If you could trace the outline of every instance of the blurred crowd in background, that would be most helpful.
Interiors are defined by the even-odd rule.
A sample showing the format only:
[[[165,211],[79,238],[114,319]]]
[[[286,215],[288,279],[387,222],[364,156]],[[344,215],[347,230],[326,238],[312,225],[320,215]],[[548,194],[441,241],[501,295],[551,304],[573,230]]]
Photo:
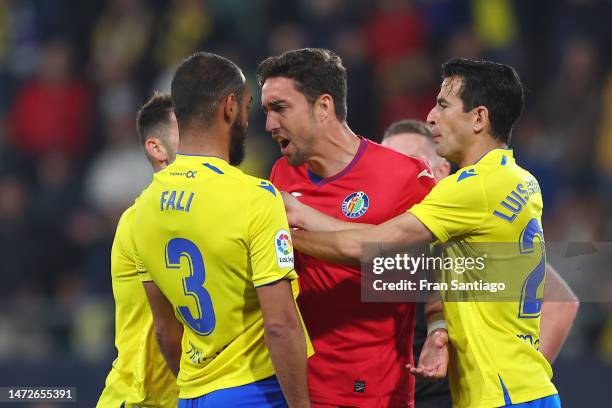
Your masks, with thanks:
[[[254,80],[254,69],[262,59],[296,47],[326,47],[340,54],[348,71],[348,124],[357,134],[378,141],[387,125],[402,118],[424,119],[435,102],[440,80],[440,64],[451,57],[483,58],[514,65],[527,88],[527,109],[514,132],[512,143],[519,163],[539,179],[544,197],[544,229],[548,241],[612,241],[612,2],[608,0],[206,0],[116,0],[102,1],[40,0],[0,0],[0,297],[0,361],[19,354],[21,358],[41,359],[49,355],[74,355],[109,366],[113,353],[113,315],[109,255],[118,216],[150,181],[152,171],[140,147],[135,128],[135,111],[156,90],[168,93],[173,71],[181,60],[196,50],[215,52],[235,61],[245,72],[254,96],[244,171],[264,178],[280,151],[264,129],[265,116],[259,107],[259,88]],[[565,357],[591,355],[612,365],[612,307],[610,303],[583,304],[576,326],[563,352]]]

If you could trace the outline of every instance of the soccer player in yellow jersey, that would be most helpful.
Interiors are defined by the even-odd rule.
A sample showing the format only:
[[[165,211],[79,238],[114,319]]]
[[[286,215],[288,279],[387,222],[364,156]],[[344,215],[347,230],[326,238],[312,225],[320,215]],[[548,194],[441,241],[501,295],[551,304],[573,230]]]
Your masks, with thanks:
[[[291,281],[297,278],[293,265],[293,249],[281,195],[270,182],[247,176],[234,166],[243,159],[249,107],[251,97],[242,72],[233,62],[217,55],[201,52],[186,59],[178,68],[172,81],[171,95],[179,129],[179,149],[175,161],[156,175],[137,201],[133,227],[138,268],[151,306],[161,351],[177,377],[179,391],[179,407],[309,407],[306,370],[307,344],[302,323],[293,297]]]
[[[115,343],[118,355],[106,380],[106,384],[97,405],[101,408],[112,407],[160,407],[177,407],[178,391],[175,377],[166,364],[160,352],[155,336],[152,316],[141,281],[138,277],[134,257],[134,246],[132,236],[132,227],[134,212],[134,205],[124,212],[118,224],[111,252],[111,277],[116,310],[115,335]],[[137,130],[148,160],[156,171],[163,169],[173,160],[178,146],[178,128],[169,95],[156,94],[139,109],[137,116]]]
[[[544,277],[544,240],[541,225],[542,199],[536,178],[516,164],[508,145],[512,128],[523,107],[523,87],[514,69],[506,65],[490,62],[459,59],[446,62],[442,67],[443,79],[436,105],[428,115],[438,155],[459,164],[460,169],[456,174],[441,181],[420,204],[413,206],[408,212],[377,226],[345,231],[324,232],[298,231],[294,233],[296,248],[310,255],[338,262],[354,262],[361,258],[361,244],[365,242],[392,242],[413,243],[433,241],[471,246],[478,243],[517,243],[516,247],[538,255],[535,269],[507,269],[505,273],[525,283],[521,296],[514,301],[498,302],[444,302],[444,321],[433,321],[435,309],[430,307],[428,316],[429,334],[418,368],[411,372],[433,377],[446,373],[446,341],[450,337],[450,362],[448,366],[453,407],[561,407],[556,387],[551,383],[552,371],[549,363],[539,350],[541,298]],[[289,217],[292,225],[312,229],[313,224],[290,212]]]

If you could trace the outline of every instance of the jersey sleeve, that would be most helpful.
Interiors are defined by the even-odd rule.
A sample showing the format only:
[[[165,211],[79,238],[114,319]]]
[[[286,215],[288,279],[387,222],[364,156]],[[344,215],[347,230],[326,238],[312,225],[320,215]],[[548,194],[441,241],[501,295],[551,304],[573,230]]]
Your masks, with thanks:
[[[146,268],[143,262],[139,253],[138,248],[136,244],[135,235],[138,233],[133,222],[129,229],[130,233],[130,238],[133,250],[133,254],[134,262],[136,266],[137,274],[139,278],[142,282],[148,282],[153,280],[150,274]],[[134,219],[136,215],[132,215],[132,219]],[[135,214],[136,210],[132,213]]]
[[[410,205],[420,203],[431,191],[436,186],[436,181],[432,170],[426,161],[418,159],[417,162],[416,180],[411,182],[410,191],[409,193],[411,201]]]
[[[132,230],[133,209],[129,207],[122,215],[118,223],[111,249],[111,275],[113,275],[117,269],[117,265],[132,265],[132,270],[134,265],[133,256],[133,249]]]
[[[297,275],[294,269],[294,260],[293,247],[283,202],[279,192],[270,182],[262,182],[254,188],[259,189],[252,196],[247,214],[247,219],[249,235],[249,248],[252,270],[252,279],[255,287],[263,286],[284,278],[289,279],[296,279]]]
[[[425,225],[440,242],[445,242],[452,238],[475,231],[482,223],[487,214],[487,206],[482,177],[477,175],[463,179],[454,175],[444,179],[432,189],[422,202],[413,206],[409,211]]]

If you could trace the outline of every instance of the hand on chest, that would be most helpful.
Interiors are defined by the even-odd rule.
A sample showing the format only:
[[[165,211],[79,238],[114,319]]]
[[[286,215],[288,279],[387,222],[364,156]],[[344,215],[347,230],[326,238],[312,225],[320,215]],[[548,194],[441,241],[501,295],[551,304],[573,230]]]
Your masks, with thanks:
[[[295,196],[303,203],[334,217],[345,221],[349,221],[361,223],[381,223],[394,216],[397,215],[399,203],[391,201],[385,201],[384,197],[374,189],[318,188],[320,189],[297,189],[290,192]]]

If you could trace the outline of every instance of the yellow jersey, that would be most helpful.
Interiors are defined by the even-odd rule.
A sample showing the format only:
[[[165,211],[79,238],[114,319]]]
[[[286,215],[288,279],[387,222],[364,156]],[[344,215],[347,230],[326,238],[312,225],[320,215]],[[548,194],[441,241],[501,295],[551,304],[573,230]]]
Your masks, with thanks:
[[[134,215],[134,206],[125,211],[119,220],[111,252],[111,274],[113,294],[115,301],[115,344],[119,355],[113,363],[97,407],[119,407],[123,403],[126,408],[137,407],[177,407],[178,391],[175,377],[169,368],[160,352],[155,333],[151,311],[141,281],[138,276],[134,256],[134,245],[132,237],[132,226]]]
[[[267,347],[264,343],[264,328],[256,288],[283,279],[297,279],[293,264],[293,249],[282,197],[270,182],[246,175],[220,158],[205,156],[178,154],[175,161],[165,169],[155,174],[152,183],[142,194],[136,205],[134,228],[138,268],[142,281],[153,280],[173,306],[177,317],[184,325],[180,368],[177,380],[181,398],[195,398],[219,389],[244,385],[273,375],[274,371]],[[295,296],[297,286],[292,283]]]
[[[514,297],[500,301],[489,301],[496,298],[490,297],[485,301],[473,301],[468,290],[467,301],[444,301],[444,310],[450,341],[449,379],[454,407],[496,407],[529,401],[556,394],[557,390],[551,381],[552,370],[547,360],[539,351],[540,312],[544,283],[545,253],[541,219],[543,204],[538,182],[531,174],[517,165],[510,149],[494,149],[473,165],[467,166],[438,183],[421,203],[408,210],[421,221],[441,243],[450,242],[445,245],[447,255],[455,257],[475,249],[476,253],[493,249],[493,254],[486,262],[481,277],[493,279],[502,278],[510,287],[519,288],[514,291],[506,291]]]

